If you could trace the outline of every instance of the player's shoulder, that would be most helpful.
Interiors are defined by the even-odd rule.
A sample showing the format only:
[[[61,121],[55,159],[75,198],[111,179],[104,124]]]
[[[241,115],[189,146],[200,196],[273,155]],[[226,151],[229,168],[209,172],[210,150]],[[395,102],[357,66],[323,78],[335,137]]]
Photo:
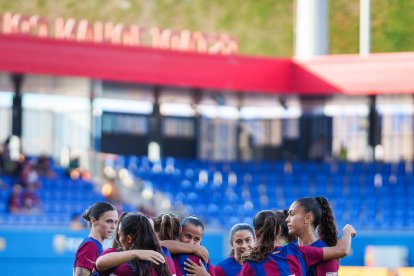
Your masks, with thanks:
[[[321,248],[329,246],[325,243],[325,242],[319,239],[314,242],[315,243],[310,244],[310,246],[317,247]]]
[[[231,257],[228,257],[217,264],[216,266],[224,267],[230,264],[232,264],[236,263],[235,259],[234,258],[230,256]]]
[[[98,250],[100,243],[98,241],[90,237],[88,237],[84,239],[79,246],[79,248],[86,248],[84,247],[91,248],[97,248]]]

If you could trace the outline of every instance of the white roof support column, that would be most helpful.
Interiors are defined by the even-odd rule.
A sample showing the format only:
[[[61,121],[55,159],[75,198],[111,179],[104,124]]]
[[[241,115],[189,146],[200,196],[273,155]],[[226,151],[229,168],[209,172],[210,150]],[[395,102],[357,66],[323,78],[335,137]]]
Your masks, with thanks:
[[[369,0],[360,0],[360,39],[359,43],[360,55],[367,55],[370,53],[371,49],[371,43],[370,38],[371,28],[370,24],[371,12],[371,1]]]
[[[307,59],[315,56],[328,54],[328,5],[327,0],[296,0],[295,29],[295,57],[299,59]]]

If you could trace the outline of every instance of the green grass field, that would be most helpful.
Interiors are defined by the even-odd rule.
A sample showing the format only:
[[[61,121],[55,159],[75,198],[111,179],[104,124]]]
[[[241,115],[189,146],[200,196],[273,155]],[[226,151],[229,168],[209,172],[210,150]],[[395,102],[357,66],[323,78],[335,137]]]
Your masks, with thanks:
[[[144,26],[157,26],[165,28],[197,30],[205,32],[226,33],[236,36],[239,42],[241,54],[275,56],[293,56],[293,50],[294,0],[247,0],[243,1],[237,0],[103,0],[87,0],[83,1],[71,0],[2,0],[0,4],[0,14],[9,11],[28,15],[39,14],[52,21],[58,16],[70,18],[119,22],[127,24],[138,24]],[[414,0],[372,0],[372,52],[387,52],[414,51],[414,28],[412,28],[412,18],[414,18]],[[334,54],[353,53],[358,53],[359,19],[359,0],[330,0],[329,5],[330,28],[329,26],[330,53]]]

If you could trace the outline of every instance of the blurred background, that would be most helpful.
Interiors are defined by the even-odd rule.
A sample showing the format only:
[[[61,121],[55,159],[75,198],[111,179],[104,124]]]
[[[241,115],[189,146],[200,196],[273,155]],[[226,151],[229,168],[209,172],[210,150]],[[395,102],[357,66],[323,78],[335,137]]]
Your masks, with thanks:
[[[32,275],[72,274],[73,258],[79,244],[88,231],[80,216],[83,211],[97,201],[110,201],[121,211],[141,211],[153,216],[170,209],[181,216],[196,215],[206,223],[207,229],[203,244],[209,249],[213,265],[228,255],[228,232],[233,223],[251,222],[255,212],[264,209],[286,209],[296,198],[321,195],[330,200],[339,230],[348,222],[358,230],[351,255],[341,261],[341,275],[414,275],[414,204],[411,199],[414,195],[414,80],[414,30],[410,27],[414,11],[414,2],[407,0],[377,0],[215,1],[186,0],[178,1],[121,0],[95,1],[0,1],[0,262],[3,275],[22,275],[29,270]]]

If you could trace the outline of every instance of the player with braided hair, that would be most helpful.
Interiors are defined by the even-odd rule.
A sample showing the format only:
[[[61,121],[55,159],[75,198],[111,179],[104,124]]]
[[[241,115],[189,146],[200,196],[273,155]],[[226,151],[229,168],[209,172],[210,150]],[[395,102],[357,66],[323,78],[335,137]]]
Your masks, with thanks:
[[[298,245],[307,245],[321,248],[328,246],[336,246],[338,239],[338,234],[332,210],[329,203],[326,198],[322,197],[307,197],[296,200],[289,208],[289,215],[287,219],[289,233],[298,237]],[[339,267],[339,263],[337,259],[321,262],[309,268],[307,272],[307,276],[316,275],[337,275]],[[319,240],[314,233],[317,228]]]
[[[255,246],[248,257],[246,258],[241,271],[240,276],[264,275],[274,276],[285,275],[294,275],[298,276],[305,275],[309,267],[324,260],[329,260],[344,257],[350,253],[351,239],[356,233],[355,229],[350,225],[346,225],[343,230],[342,238],[338,241],[336,246],[319,248],[310,246],[300,246],[296,243],[292,242],[288,243],[288,238],[284,236],[285,231],[281,228],[288,226],[280,222],[286,220],[286,214],[282,212],[275,213],[269,210],[263,210],[256,214],[253,222],[255,233],[257,238]],[[285,216],[280,217],[281,213]]]

